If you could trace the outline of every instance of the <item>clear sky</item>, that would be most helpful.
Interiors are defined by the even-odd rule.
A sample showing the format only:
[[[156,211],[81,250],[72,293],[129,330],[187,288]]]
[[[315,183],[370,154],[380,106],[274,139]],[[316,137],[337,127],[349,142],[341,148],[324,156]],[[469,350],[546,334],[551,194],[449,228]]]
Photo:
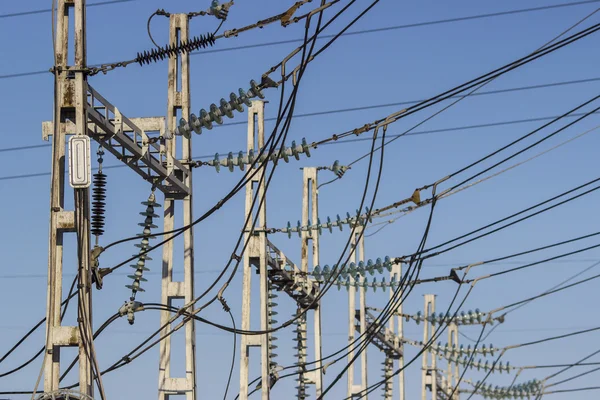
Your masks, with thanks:
[[[592,2],[569,7],[347,36],[340,39],[308,67],[297,101],[296,114],[369,106],[367,110],[294,118],[288,140],[319,140],[385,116],[402,107],[387,104],[428,98],[530,53],[600,6]],[[2,117],[0,153],[0,241],[3,254],[0,275],[0,352],[4,353],[45,314],[48,234],[50,146],[6,152],[13,147],[42,145],[41,122],[53,119],[53,76],[49,73],[20,75],[49,69],[52,64],[50,12],[8,17],[3,15],[50,8],[50,0],[31,0],[19,2],[3,1],[0,14],[0,106]],[[598,33],[518,69],[487,85],[482,92],[578,80],[587,82],[470,97],[417,129],[425,134],[403,137],[386,148],[382,183],[376,199],[377,208],[408,197],[414,189],[437,180],[540,126],[545,120],[475,128],[469,126],[556,116],[595,96],[600,88]],[[442,201],[436,207],[427,247],[438,244],[597,178],[598,131],[594,131],[534,160]],[[502,231],[426,261],[422,277],[447,275],[451,267],[507,255],[598,231],[597,196],[595,192]],[[600,325],[595,305],[600,299],[596,280],[536,301],[507,316],[506,321],[486,339],[486,345],[507,346],[550,337]],[[152,45],[146,34],[146,18],[159,7],[174,13],[207,9],[209,1],[137,1],[88,8],[88,64],[130,59]],[[195,112],[244,87],[287,55],[297,43],[196,55],[191,58],[192,105]],[[477,283],[463,308],[486,311],[534,296],[600,260],[600,252],[593,250]],[[381,28],[562,3],[558,0],[502,1],[382,1],[350,30]],[[89,79],[91,85],[129,117],[165,115],[167,96],[167,62],[141,67],[135,65]],[[368,151],[369,141],[318,147],[311,158],[279,165],[268,194],[268,226],[280,228],[301,218],[302,167],[347,163]],[[244,198],[242,192],[195,229],[196,294],[209,285],[229,258],[243,222]],[[140,213],[151,188],[127,168],[108,169],[107,227],[101,245],[139,232]],[[198,398],[215,399],[223,396],[231,358],[232,335],[197,323]],[[504,359],[517,366],[572,363],[598,349],[598,332],[508,351]],[[157,396],[158,347],[123,369],[103,377],[109,399],[148,399]],[[428,209],[420,209],[365,240],[368,258],[409,254],[417,248],[427,219]],[[119,319],[95,341],[101,368],[111,365],[159,326],[159,313],[150,311],[138,315],[134,327]],[[365,182],[367,162],[354,165],[342,180],[320,189],[320,219],[356,210]],[[323,300],[323,355],[327,355],[346,345],[347,293],[333,288]],[[195,215],[199,216],[223,196],[240,177],[240,172],[216,171],[207,167],[194,171]],[[197,156],[246,150],[246,126],[233,124],[194,137],[193,152]],[[97,328],[129,298],[128,279],[122,270],[107,278],[103,290],[94,292],[94,323]],[[286,10],[293,1],[239,1],[231,11],[225,29],[242,26]],[[285,28],[275,25],[217,42],[216,49],[302,38],[303,30],[300,24]],[[476,277],[597,244],[598,236],[572,244],[473,269],[469,276]],[[437,293],[438,311],[444,311],[456,290],[456,283],[436,283],[417,286],[405,304],[405,312],[415,313],[423,308],[423,293]],[[598,117],[593,115],[504,165],[522,161],[598,125]],[[0,380],[0,391],[32,389],[41,365],[41,358],[18,373]],[[348,231],[322,234],[321,264],[334,264],[348,235]],[[20,364],[44,345],[42,328],[0,367],[0,373]],[[160,253],[156,251],[144,292],[137,298],[143,302],[160,302]],[[138,251],[131,242],[106,251],[100,262],[108,268]],[[279,334],[277,362],[284,366],[294,363],[292,332]],[[299,265],[300,241],[280,234],[271,236],[271,240]],[[240,275],[225,294],[239,327],[241,315]],[[420,389],[420,362],[407,371],[407,399],[418,398]],[[393,125],[387,133],[399,134],[440,108],[436,106]],[[376,348],[369,348],[369,384],[380,380],[382,356]],[[65,274],[69,281],[77,268],[74,237],[66,239]],[[274,399],[293,398],[295,380],[280,380],[272,391]],[[216,20],[198,18],[190,22],[193,36],[215,30]],[[575,388],[597,385],[596,372],[555,388]],[[166,43],[168,25],[164,18],[156,18],[152,27],[156,41]],[[217,303],[201,316],[229,325],[229,318]],[[281,295],[278,322],[284,322],[295,310],[292,301]],[[275,117],[279,95],[276,89],[267,91],[267,117]],[[552,399],[597,399],[597,391],[551,395]],[[516,382],[545,377],[555,369],[524,370]],[[492,160],[498,161],[553,131],[545,130]],[[384,305],[389,293],[368,291],[367,302],[374,307]],[[422,325],[404,324],[407,338],[422,341]],[[173,351],[172,374],[183,374],[183,351]],[[235,371],[228,398],[234,398],[239,388],[239,340]],[[489,161],[444,184],[443,190],[493,163]],[[494,385],[509,385],[513,376],[493,374],[487,381]],[[329,399],[345,398],[345,378],[330,392]],[[361,0],[341,22],[349,22],[368,1]],[[329,368],[324,383],[330,383],[341,365]],[[475,339],[479,329],[467,326],[460,332]],[[576,29],[598,24],[599,13]],[[63,359],[67,365],[76,350],[66,348]],[[467,372],[466,379],[482,379],[483,372]],[[600,268],[592,268],[577,279],[598,274]],[[574,368],[556,380],[587,370]],[[106,156],[105,166],[119,164],[112,156]],[[252,380],[260,372],[255,362],[250,373]],[[247,115],[237,113],[233,122],[244,122]],[[319,175],[322,182],[333,176],[325,170]],[[184,336],[177,334],[173,343],[181,346]],[[72,194],[67,194],[67,207],[72,207]],[[407,360],[417,352],[407,347]],[[65,321],[74,323],[74,312]],[[463,336],[460,343],[473,344]]]

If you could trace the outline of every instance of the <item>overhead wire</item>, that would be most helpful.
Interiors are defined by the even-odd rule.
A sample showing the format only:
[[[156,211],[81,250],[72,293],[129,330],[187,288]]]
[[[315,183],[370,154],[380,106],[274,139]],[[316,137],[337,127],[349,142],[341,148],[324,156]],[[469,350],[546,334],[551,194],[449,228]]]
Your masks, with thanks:
[[[599,125],[557,144],[522,161],[516,163],[499,171],[466,185],[454,189],[439,196],[442,199],[463,191],[491,179],[507,172],[511,170],[534,160],[571,142],[599,129],[600,125]],[[371,224],[367,229],[376,227],[380,225],[384,225],[376,230],[375,232],[365,236],[367,237],[371,237],[377,234],[387,226],[395,222],[400,218],[428,204],[426,201],[413,206],[410,206],[405,208],[392,211],[385,213],[378,213],[372,217],[375,218],[381,218],[400,213],[400,216],[389,220]]]
[[[553,290],[562,288],[571,281],[581,275],[600,265],[600,261],[595,261],[594,263],[582,270],[570,276],[566,279],[557,284],[543,292],[541,296],[548,294]],[[523,301],[518,304],[514,304],[510,306],[506,306],[503,308],[512,308],[503,314],[506,315],[516,311],[521,308],[526,306],[538,298],[537,296],[527,300]],[[496,329],[499,325],[496,325],[486,334],[483,340],[486,340]],[[469,340],[474,342],[475,340],[461,332],[459,332],[460,335]]]
[[[561,44],[562,45],[564,45],[566,42],[563,41]],[[555,49],[558,47],[553,48]],[[586,31],[581,31],[584,32]],[[571,39],[573,38],[572,36]]]
[[[252,332],[255,334],[261,333],[259,332]],[[196,311],[198,310],[194,311],[194,314]],[[119,366],[114,366],[117,367]],[[171,332],[173,332],[172,330]],[[181,326],[181,325],[180,324],[180,326]],[[138,346],[138,348],[139,348],[139,347]],[[140,354],[141,354],[141,353],[140,352]],[[139,355],[139,354],[138,353],[138,355]]]
[[[324,393],[326,393],[328,389],[332,387],[335,383],[336,382],[341,378],[341,374],[339,375],[338,375],[332,384],[326,389]],[[400,116],[401,116],[405,114],[406,112],[406,110],[404,110],[396,114]],[[356,360],[356,357],[354,357],[354,359],[350,361],[350,363]],[[386,127],[387,125],[388,119],[387,121],[386,119]],[[341,372],[345,372],[346,368]],[[559,36],[559,37],[563,35],[564,33]],[[542,46],[543,48],[547,46]],[[435,202],[435,197],[433,199]],[[475,91],[477,88],[476,86],[476,88]],[[436,115],[435,113],[434,116]]]
[[[156,332],[156,333],[152,335],[147,339],[139,346],[135,348],[132,352],[129,353],[130,355],[137,351],[155,335],[161,331],[162,331],[163,328],[161,326],[161,329]],[[296,102],[292,100],[294,99],[298,88],[298,85],[295,85],[292,96],[288,101],[288,105],[286,105],[285,109],[287,110],[287,109],[290,104],[290,100],[292,103],[292,110],[293,108],[293,104]],[[116,363],[108,369],[103,372],[104,373],[109,372],[117,368],[119,368],[126,364],[122,364]],[[145,351],[157,343],[161,340],[163,340],[165,336],[163,337],[162,337],[157,341],[149,347],[147,347]],[[286,132],[288,131],[287,129],[283,129],[281,134],[280,133],[280,137],[281,139],[281,135],[288,135],[287,134]],[[266,171],[266,168],[263,167],[263,178]],[[127,361],[128,364],[131,360],[129,356],[126,356],[128,360]],[[186,306],[183,306],[185,307],[181,309],[179,313],[181,313],[181,311],[186,309]],[[168,333],[171,334],[176,331],[174,330],[172,330]],[[280,104],[280,110],[283,103],[283,101],[281,101]],[[270,150],[272,151],[273,147],[274,149],[275,142],[273,146]],[[228,266],[231,262],[233,258],[232,256],[232,258],[228,264]],[[224,269],[221,275],[226,271],[226,269]],[[205,291],[203,295],[209,292],[207,291],[209,290]],[[255,196],[254,199],[255,202],[257,197],[257,196]],[[136,357],[143,353],[144,352],[140,353],[136,356]],[[256,223],[256,219],[255,218],[253,222]],[[274,131],[274,133],[277,128],[277,125]],[[263,198],[260,200],[264,200],[264,196]],[[248,221],[248,217],[246,222],[247,223]],[[273,173],[274,169],[274,167],[272,171]],[[285,136],[284,136],[284,140],[285,140]],[[239,262],[238,260],[238,264],[239,266]],[[298,83],[300,80],[299,78]],[[307,47],[305,46],[304,46],[305,48]],[[283,111],[286,112],[288,112],[287,111]],[[247,216],[250,217],[250,216],[251,215]],[[219,280],[215,281],[216,282]],[[200,298],[202,297],[201,295]]]
[[[599,0],[586,0],[535,7],[475,15],[414,23],[399,25],[349,32],[342,36],[350,36],[389,31],[402,29],[413,28],[481,19],[526,13],[584,5],[598,2]],[[238,46],[227,48],[192,52],[191,55],[212,53],[233,51],[294,43],[303,41],[299,38],[297,39],[285,40]],[[8,79],[29,76],[46,74],[48,70],[40,70],[27,72],[0,75],[0,79]],[[26,12],[0,15],[0,18],[16,17],[17,16],[51,12],[47,9]],[[97,5],[136,1],[137,0],[115,0],[98,3],[88,4],[88,7]],[[322,35],[322,39],[330,38],[332,35]],[[96,67],[102,64],[97,64]]]
[[[570,36],[560,41],[556,42],[556,40],[564,35],[590,17],[598,11],[597,9],[530,54],[515,61],[438,95],[422,102],[399,111],[388,116],[388,121],[392,116],[396,121],[422,109],[429,107],[447,99],[454,97],[465,91],[472,90],[465,95],[461,96],[455,101],[430,116],[430,117],[407,130],[402,134],[387,142],[388,144],[402,136],[409,133],[417,127],[453,106],[463,99],[468,97],[478,90],[498,77],[519,67],[537,59],[540,57],[553,52],[586,36],[595,32],[600,28],[600,23]],[[357,129],[336,135],[329,139],[317,143],[319,145],[332,140],[336,141],[341,138],[357,133]],[[358,130],[358,132],[368,131],[370,126],[376,124],[381,123],[381,119],[366,125]],[[367,155],[363,155],[349,164],[350,166],[363,159]]]
[[[472,125],[413,132],[398,135],[392,134],[388,134],[389,138],[404,136],[416,135],[481,128],[531,122],[556,118],[556,116],[550,116],[546,117],[541,117]],[[491,95],[514,92],[569,85],[595,82],[600,81],[600,77],[590,78],[534,85],[513,87],[509,88],[478,92],[474,92],[469,96],[478,96]],[[424,101],[421,99],[392,103],[376,104],[314,112],[298,113],[293,116],[294,119],[350,112],[412,104]],[[0,148],[0,153],[51,147],[51,144],[40,144],[38,145],[27,145],[4,148]],[[359,138],[353,139],[343,138],[338,141],[324,143],[323,145],[333,145],[366,141],[370,141],[370,138]],[[247,123],[242,121],[236,121],[213,126],[214,129],[237,125],[242,125]],[[195,157],[193,159],[197,159],[214,158],[214,154]],[[276,117],[265,118],[265,122],[270,121],[275,121]],[[568,117],[574,117],[582,115],[582,114],[575,113]],[[122,167],[122,165],[109,166],[109,168]],[[228,153],[219,153],[219,156],[226,156]]]

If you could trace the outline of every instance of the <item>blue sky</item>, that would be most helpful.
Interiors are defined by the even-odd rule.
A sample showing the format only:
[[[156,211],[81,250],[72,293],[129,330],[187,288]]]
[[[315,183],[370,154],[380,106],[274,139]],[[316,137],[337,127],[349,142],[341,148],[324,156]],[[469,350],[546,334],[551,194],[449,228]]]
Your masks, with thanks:
[[[598,2],[549,10],[349,36],[340,39],[308,67],[297,101],[298,114],[424,99],[530,53],[597,8]],[[2,247],[0,349],[3,353],[45,314],[46,292],[49,176],[7,179],[12,176],[49,172],[51,157],[49,146],[29,150],[0,152],[0,216],[4,226],[0,233]],[[554,151],[470,189],[438,202],[428,243],[436,245],[598,177],[597,164],[598,132],[592,132]],[[49,73],[14,78],[8,76],[49,69],[52,63],[50,13],[0,18],[0,75],[1,149],[42,144],[41,123],[52,118],[53,78]],[[461,129],[403,137],[386,148],[382,183],[375,203],[378,208],[409,196],[414,189],[435,181],[541,125],[541,121],[472,129]],[[592,194],[425,262],[423,277],[446,275],[451,267],[502,256],[598,231],[597,194]],[[598,94],[600,81],[471,97],[418,128],[425,131],[559,115]],[[174,13],[208,8],[208,2],[147,0],[88,8],[88,64],[93,64],[133,58],[137,52],[153,47],[146,34],[146,18],[159,7]],[[527,342],[600,325],[592,305],[600,300],[594,281],[534,302],[513,314],[486,341],[498,347]],[[191,58],[192,105],[195,113],[257,78],[296,46],[289,44],[197,55]],[[600,252],[591,251],[477,283],[464,308],[488,310],[536,295],[599,260]],[[91,85],[129,117],[165,115],[167,62],[141,67],[134,65],[89,79]],[[278,166],[268,197],[268,226],[280,228],[301,218],[302,167],[347,163],[368,151],[369,141],[323,146],[313,151],[311,158]],[[554,4],[560,1],[450,2],[433,1],[407,2],[383,0],[350,30],[371,29]],[[598,78],[597,33],[508,74],[486,86],[485,91],[593,78]],[[243,221],[244,197],[241,193],[195,229],[196,294],[209,285],[229,258]],[[139,232],[141,206],[150,188],[130,170],[108,169],[107,231],[101,245]],[[221,398],[231,358],[231,335],[197,323],[197,363],[199,398]],[[104,377],[108,398],[148,399],[156,396],[159,350],[154,348],[128,367]],[[571,363],[596,350],[598,333],[589,334],[507,352],[505,359],[518,366]],[[382,117],[400,108],[396,106],[294,119],[288,140],[319,140]],[[428,213],[422,208],[366,240],[367,258],[408,255],[418,246]],[[138,315],[134,327],[119,319],[96,342],[101,368],[114,363],[159,325],[159,313],[150,311]],[[368,166],[363,160],[341,180],[320,190],[321,219],[357,209]],[[323,355],[333,353],[346,344],[347,294],[334,288],[323,300]],[[202,168],[195,171],[195,215],[200,215],[228,192],[241,174]],[[244,150],[247,141],[245,125],[224,126],[194,137],[193,151],[196,156]],[[107,278],[104,289],[94,293],[94,320],[97,327],[129,298],[129,279],[121,271]],[[243,26],[282,11],[294,2],[237,1],[224,29]],[[283,28],[275,25],[217,42],[215,49],[302,38],[302,25]],[[444,282],[417,286],[405,304],[405,311],[415,313],[423,308],[423,294],[435,292],[440,312],[457,290],[455,284]],[[598,117],[590,117],[513,160],[519,162],[598,125]],[[32,389],[41,364],[41,359],[10,378],[0,379],[0,391]],[[334,264],[348,236],[344,233],[323,233],[321,263]],[[158,252],[149,266],[151,270],[140,302],[160,301],[160,257]],[[0,373],[14,367],[44,344],[42,329],[2,365]],[[597,237],[569,245],[515,259],[524,263],[597,244]],[[50,8],[50,1],[32,0],[25,2],[3,2],[0,15]],[[137,252],[131,242],[105,252],[101,266],[110,267]],[[300,241],[275,234],[270,239],[299,265]],[[279,335],[278,363],[293,364],[291,331]],[[240,275],[225,294],[239,325],[241,316]],[[389,134],[401,133],[440,108],[434,107],[391,125]],[[420,362],[406,372],[408,400],[419,395]],[[369,348],[369,383],[379,381],[382,357],[376,348]],[[65,267],[68,280],[74,275],[76,258],[74,237],[67,237]],[[190,22],[193,36],[214,30],[215,20],[198,18]],[[295,380],[280,381],[273,390],[274,399],[291,398]],[[205,318],[229,325],[229,319],[218,304],[202,313]],[[165,44],[168,24],[159,17],[153,21],[154,39]],[[472,269],[473,277],[510,268],[518,264],[501,263]],[[274,88],[267,93],[267,117],[275,116],[279,93]],[[558,388],[594,386],[597,375],[591,374]],[[368,291],[368,305],[383,306],[389,293]],[[280,323],[295,312],[292,302],[280,297]],[[405,329],[408,339],[422,340],[422,326],[407,322]],[[173,374],[183,374],[183,351],[173,351]],[[589,399],[594,392],[555,394],[552,399]],[[519,379],[543,378],[553,370],[524,371]],[[331,391],[329,399],[344,398],[346,384],[344,379]],[[494,385],[510,385],[510,376],[494,374],[488,381]],[[229,398],[233,398],[238,390],[238,355]],[[339,366],[329,368],[324,382],[330,383]],[[546,130],[525,141],[521,148],[552,131]],[[479,330],[467,327],[461,332],[476,338]],[[484,374],[468,371],[466,377],[476,381]],[[580,29],[598,22],[598,14],[581,25]],[[70,360],[76,350],[66,349],[62,360]],[[105,165],[118,165],[118,161],[107,155]],[[251,379],[259,373],[258,364],[252,364]],[[447,183],[442,189],[459,182],[467,173]],[[321,183],[332,176],[326,170],[320,174]],[[357,12],[357,7],[341,22],[348,22]],[[476,173],[501,157],[473,169]],[[174,344],[181,344],[184,337],[175,334]],[[244,121],[245,114],[236,114],[234,122]],[[562,378],[585,370],[581,368],[566,373]],[[67,194],[67,208],[72,206],[72,194]],[[600,273],[594,268],[580,278]]]

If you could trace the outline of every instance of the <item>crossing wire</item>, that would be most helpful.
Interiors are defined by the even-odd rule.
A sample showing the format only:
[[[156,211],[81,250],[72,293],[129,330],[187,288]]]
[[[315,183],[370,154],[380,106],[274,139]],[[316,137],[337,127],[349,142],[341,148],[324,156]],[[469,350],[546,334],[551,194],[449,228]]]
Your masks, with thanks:
[[[0,14],[0,19],[4,19],[7,18],[24,16],[33,15],[45,13],[50,13],[53,9],[40,9],[36,10],[28,11],[14,13]],[[138,0],[111,0],[109,1],[104,1],[92,3],[89,3],[85,6],[89,7],[102,6],[115,4],[120,3],[133,2]],[[43,71],[46,72],[48,71]]]
[[[392,26],[358,31],[348,32],[340,36],[353,36],[365,34],[429,26],[481,19],[535,12],[554,9],[585,5],[599,2],[600,0],[587,0],[568,3],[563,3],[537,7],[512,10],[475,15],[444,19]],[[218,49],[196,52],[192,52],[191,55],[212,53],[233,51],[270,46],[302,42],[302,39],[294,39],[290,40],[278,41]],[[8,79],[47,74],[48,70],[41,70],[18,73],[0,75],[0,79]],[[16,16],[50,12],[50,9],[44,9],[20,13],[0,15],[0,18],[16,17]],[[132,2],[138,0],[114,0],[105,2],[91,4],[87,6],[102,5],[123,2]],[[334,35],[322,35],[322,39],[330,38]],[[92,65],[96,67],[103,64]]]
[[[472,93],[470,97],[485,95],[491,95],[529,90],[532,90],[578,84],[596,82],[600,81],[600,77],[582,79],[565,81],[553,82],[543,84],[515,87]],[[385,103],[314,112],[294,114],[294,119],[359,111],[414,104],[424,101],[423,99],[390,103]],[[519,123],[532,122],[554,118],[556,117],[539,117],[534,118],[475,125],[439,129],[435,130],[411,132],[405,135],[418,135],[428,133],[432,133],[488,127]],[[0,148],[0,153],[34,149],[39,148],[50,148],[52,144],[39,144],[37,145],[28,145],[5,148]],[[348,143],[372,140],[369,138],[360,138],[356,139],[340,139],[340,141],[325,143],[321,145],[331,145],[341,143]],[[216,125],[212,128],[217,128],[230,126],[245,125],[245,121],[237,121],[220,125]],[[265,122],[270,121],[276,121],[275,117],[265,118]],[[199,156],[199,159],[214,157],[214,155]],[[392,139],[401,135],[388,135]],[[218,155],[223,157],[227,153],[223,153]],[[453,98],[459,98],[463,96],[454,96]],[[572,114],[575,116],[582,114]]]

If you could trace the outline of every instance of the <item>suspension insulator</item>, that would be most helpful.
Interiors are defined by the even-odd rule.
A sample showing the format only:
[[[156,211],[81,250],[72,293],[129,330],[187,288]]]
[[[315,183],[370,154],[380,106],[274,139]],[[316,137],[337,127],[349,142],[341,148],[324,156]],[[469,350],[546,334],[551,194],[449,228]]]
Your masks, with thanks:
[[[161,207],[155,200],[155,195],[153,191],[147,201],[140,203],[146,206],[146,210],[139,214],[145,217],[144,222],[137,224],[144,228],[142,233],[137,235],[142,237],[141,243],[134,245],[140,249],[139,251],[137,264],[130,266],[135,269],[135,274],[127,276],[133,280],[133,284],[125,286],[133,291],[130,298],[133,302],[137,293],[146,291],[140,286],[142,282],[148,281],[143,276],[144,271],[150,270],[145,265],[146,261],[151,259],[146,253],[150,247],[149,242],[151,233],[151,229],[158,227],[153,224],[153,219],[159,217],[155,212],[155,208]]]
[[[106,191],[106,176],[103,172],[99,172],[93,175],[93,191],[92,200],[91,233],[97,237],[102,235],[104,233],[105,221]]]

